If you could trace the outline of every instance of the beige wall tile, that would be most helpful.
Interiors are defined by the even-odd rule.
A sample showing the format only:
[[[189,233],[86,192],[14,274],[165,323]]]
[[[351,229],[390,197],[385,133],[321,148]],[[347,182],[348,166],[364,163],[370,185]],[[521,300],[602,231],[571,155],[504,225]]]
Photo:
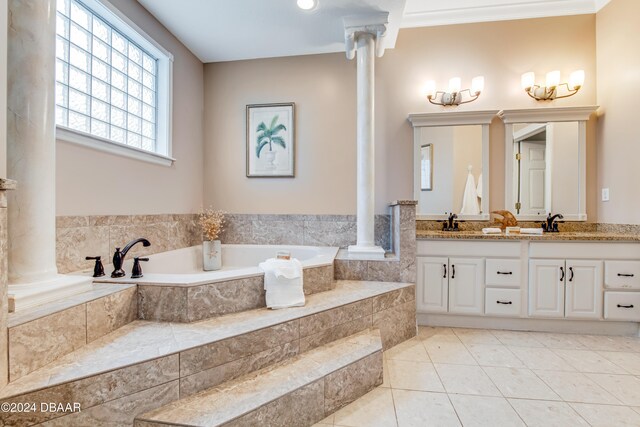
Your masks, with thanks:
[[[382,384],[383,378],[383,356],[382,352],[377,352],[326,376],[324,380],[325,393],[325,414],[330,414],[352,402],[367,393],[376,386]]]
[[[380,328],[383,345],[385,350],[415,336],[417,332],[416,317],[416,309],[414,301],[410,301],[403,304],[397,305],[389,309],[377,312],[373,314],[373,328]]]
[[[257,331],[216,342],[207,345],[184,351],[180,353],[180,369],[181,377],[189,375],[245,357],[299,339],[298,321],[294,320]]]
[[[187,288],[181,287],[147,286],[142,285],[138,287],[138,318],[145,320],[170,321],[188,323],[187,302]]]
[[[138,300],[137,289],[133,287],[111,295],[87,303],[87,342],[90,342],[119,328],[137,319],[138,313],[137,302]]]
[[[83,304],[46,317],[17,326],[9,330],[9,365],[10,381],[13,381],[81,347],[86,344],[86,308]]]

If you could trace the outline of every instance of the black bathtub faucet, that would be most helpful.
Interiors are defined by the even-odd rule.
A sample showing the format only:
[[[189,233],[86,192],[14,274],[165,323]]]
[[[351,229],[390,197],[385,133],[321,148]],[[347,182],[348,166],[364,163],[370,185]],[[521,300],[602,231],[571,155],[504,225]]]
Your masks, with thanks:
[[[114,270],[111,274],[111,277],[114,278],[124,277],[126,274],[122,268],[125,256],[132,247],[139,243],[142,243],[144,247],[149,247],[151,244],[147,239],[143,238],[139,238],[130,242],[121,250],[117,246],[113,258],[113,262]]]

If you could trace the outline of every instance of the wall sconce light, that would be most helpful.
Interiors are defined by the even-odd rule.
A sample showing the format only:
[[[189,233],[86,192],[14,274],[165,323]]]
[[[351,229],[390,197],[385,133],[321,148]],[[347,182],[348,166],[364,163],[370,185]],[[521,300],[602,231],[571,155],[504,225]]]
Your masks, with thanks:
[[[578,70],[571,73],[568,83],[560,83],[560,71],[555,70],[547,73],[546,78],[545,86],[535,85],[535,76],[534,72],[528,72],[522,75],[521,81],[522,87],[529,96],[537,100],[551,100],[569,97],[576,94],[584,84],[585,75],[584,70]],[[566,93],[562,95],[558,95],[558,89],[564,86],[566,89]]]
[[[484,76],[477,76],[472,79],[471,89],[467,89],[461,90],[461,79],[458,77],[451,78],[449,82],[449,87],[447,92],[443,91],[436,91],[435,81],[431,80],[426,83],[425,92],[430,103],[437,105],[450,106],[454,106],[475,101],[479,96],[483,90],[484,86]],[[466,91],[468,94],[468,98],[463,101],[463,95]]]

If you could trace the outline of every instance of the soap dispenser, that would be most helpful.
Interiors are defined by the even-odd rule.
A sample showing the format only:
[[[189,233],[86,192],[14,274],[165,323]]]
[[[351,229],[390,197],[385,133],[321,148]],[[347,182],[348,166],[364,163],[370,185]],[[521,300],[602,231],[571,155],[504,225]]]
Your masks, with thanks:
[[[101,256],[90,257],[88,256],[84,259],[89,260],[96,260],[94,268],[93,277],[101,277],[105,275],[104,268],[101,260]]]

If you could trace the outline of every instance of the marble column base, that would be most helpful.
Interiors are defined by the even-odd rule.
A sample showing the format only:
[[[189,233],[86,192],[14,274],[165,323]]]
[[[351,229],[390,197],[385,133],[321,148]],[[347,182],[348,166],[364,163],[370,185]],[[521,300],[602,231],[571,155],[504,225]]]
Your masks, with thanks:
[[[348,247],[348,254],[350,259],[363,260],[381,260],[385,259],[385,252],[383,248],[379,246],[364,246],[352,245]]]
[[[83,276],[58,275],[49,280],[34,283],[16,284],[9,284],[8,290],[9,298],[9,312],[15,312],[73,295],[86,292],[92,289],[92,278]]]

